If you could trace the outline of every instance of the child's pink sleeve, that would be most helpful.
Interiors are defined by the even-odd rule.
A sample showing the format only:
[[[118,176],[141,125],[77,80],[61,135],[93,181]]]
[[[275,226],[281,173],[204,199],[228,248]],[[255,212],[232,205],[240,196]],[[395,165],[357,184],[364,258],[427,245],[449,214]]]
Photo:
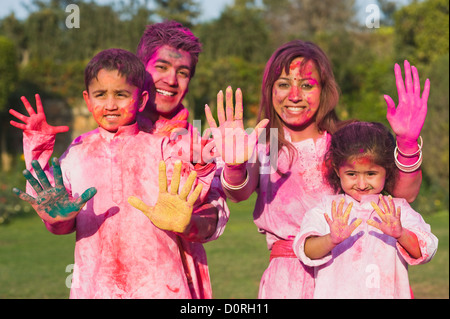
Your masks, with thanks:
[[[422,256],[418,259],[412,258],[404,248],[398,243],[396,244],[399,252],[407,263],[411,265],[425,264],[431,260],[437,251],[438,243],[437,237],[431,233],[431,229],[430,225],[426,223],[420,214],[412,209],[405,199],[396,199],[395,206],[401,206],[401,220],[402,226],[412,232],[417,236]]]
[[[46,134],[36,131],[25,130],[23,133],[23,145],[26,168],[35,176],[33,167],[31,165],[32,160],[37,160],[44,171],[51,184],[54,185],[54,181],[52,169],[49,165],[49,161],[53,153],[56,135],[52,134]],[[50,224],[44,221],[43,221],[46,227],[51,233],[59,235],[62,234],[69,234],[75,230],[75,220],[74,220]],[[33,197],[36,196],[36,192],[30,184],[26,182],[26,192]]]
[[[330,232],[329,227],[324,217],[324,212],[326,208],[323,206],[318,206],[306,212],[305,216],[303,218],[300,232],[296,236],[294,240],[293,247],[294,252],[299,259],[307,266],[314,267],[322,265],[328,262],[332,258],[331,253],[319,259],[311,259],[304,253],[305,242],[308,237],[315,236],[322,236]]]
[[[33,160],[37,160],[49,179],[52,184],[53,178],[52,174],[49,174],[50,170],[49,164],[48,164],[53,152],[55,141],[56,135],[52,134],[44,134],[37,131],[33,131],[25,130],[23,133],[23,146],[25,163],[26,167],[30,172],[34,173],[34,169],[32,168],[31,163]],[[34,190],[27,182],[27,187],[26,189],[27,193],[33,196],[36,194]]]

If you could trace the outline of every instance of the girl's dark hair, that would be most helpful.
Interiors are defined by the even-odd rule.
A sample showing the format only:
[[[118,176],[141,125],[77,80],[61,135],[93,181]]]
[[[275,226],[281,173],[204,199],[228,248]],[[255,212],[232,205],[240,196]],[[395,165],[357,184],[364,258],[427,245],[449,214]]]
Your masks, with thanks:
[[[356,158],[364,156],[371,156],[372,162],[386,169],[386,178],[384,190],[389,193],[392,191],[398,171],[396,167],[394,157],[395,141],[394,137],[383,124],[374,122],[354,122],[345,126],[334,133],[332,137],[329,149],[325,156],[328,171],[327,174],[327,180],[336,193],[342,193],[340,179],[335,171],[351,158]]]
[[[146,87],[148,79],[147,73],[143,64],[136,55],[123,49],[112,48],[112,49],[103,50],[93,57],[87,65],[85,69],[84,78],[87,92],[89,89],[89,85],[94,78],[96,79],[100,70],[104,69],[108,71],[112,71],[117,70],[121,76],[126,78],[127,82],[137,87],[141,93]]]

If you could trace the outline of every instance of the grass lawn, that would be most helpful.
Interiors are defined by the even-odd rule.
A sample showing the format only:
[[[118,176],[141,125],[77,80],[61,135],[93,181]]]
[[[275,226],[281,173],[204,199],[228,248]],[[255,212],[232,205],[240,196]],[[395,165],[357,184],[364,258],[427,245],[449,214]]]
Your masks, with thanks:
[[[47,231],[41,220],[34,213],[27,216],[13,218],[8,224],[0,226],[0,298],[68,298],[69,290],[65,284],[66,277],[70,276],[70,272],[66,273],[66,266],[73,264],[73,258],[75,238],[74,234],[59,236],[54,235]]]
[[[49,233],[38,218],[31,214],[27,217],[13,218],[8,224],[0,226],[0,298],[68,298],[69,290],[66,286],[66,280],[70,273],[70,268],[66,273],[66,266],[73,264],[74,234],[59,236]],[[218,240],[205,245],[207,252],[213,288],[214,298],[226,299],[257,298],[260,278],[268,263],[269,254],[267,250],[264,236],[259,234],[252,220],[254,196],[249,201],[237,204],[229,203],[232,215],[224,233]],[[416,298],[449,298],[449,265],[448,242],[449,223],[448,212],[443,212],[424,218],[431,224],[433,232],[440,239],[438,253],[429,264],[410,267],[411,284]]]

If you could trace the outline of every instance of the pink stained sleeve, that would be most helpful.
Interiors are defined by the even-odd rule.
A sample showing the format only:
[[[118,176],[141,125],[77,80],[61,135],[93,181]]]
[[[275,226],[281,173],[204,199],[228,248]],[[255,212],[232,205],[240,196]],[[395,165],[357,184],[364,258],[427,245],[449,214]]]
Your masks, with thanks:
[[[425,264],[431,260],[437,251],[438,243],[438,238],[433,234],[432,234],[430,225],[425,222],[420,214],[412,209],[405,199],[396,199],[396,206],[401,205],[401,218],[402,226],[415,234],[418,240],[422,256],[416,259],[411,257],[405,249],[397,242],[396,245],[399,252],[408,264],[413,265]]]
[[[54,181],[52,171],[48,163],[53,153],[56,135],[52,134],[45,134],[35,131],[24,130],[23,135],[23,144],[25,164],[27,169],[32,173],[34,173],[34,169],[32,168],[31,163],[33,160],[37,160],[47,176],[51,184],[54,185]],[[64,234],[69,234],[75,230],[75,220],[63,222],[52,224],[43,221],[46,227],[51,233],[59,235]],[[32,196],[36,196],[35,190],[27,182],[26,188],[26,192]]]

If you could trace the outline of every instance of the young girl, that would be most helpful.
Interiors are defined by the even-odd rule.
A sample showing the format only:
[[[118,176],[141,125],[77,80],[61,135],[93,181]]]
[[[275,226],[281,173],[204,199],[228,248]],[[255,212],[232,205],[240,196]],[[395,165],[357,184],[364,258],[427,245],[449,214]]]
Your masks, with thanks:
[[[305,214],[299,234],[295,238],[293,247],[296,254],[304,264],[314,267],[315,275],[315,285],[314,298],[411,298],[407,266],[429,262],[436,252],[438,240],[430,231],[430,226],[424,222],[420,214],[414,211],[404,199],[381,195],[395,180],[397,173],[394,159],[395,139],[381,123],[354,122],[339,130],[333,135],[326,159],[330,166],[327,178],[332,188],[341,194],[324,196],[320,203]]]

